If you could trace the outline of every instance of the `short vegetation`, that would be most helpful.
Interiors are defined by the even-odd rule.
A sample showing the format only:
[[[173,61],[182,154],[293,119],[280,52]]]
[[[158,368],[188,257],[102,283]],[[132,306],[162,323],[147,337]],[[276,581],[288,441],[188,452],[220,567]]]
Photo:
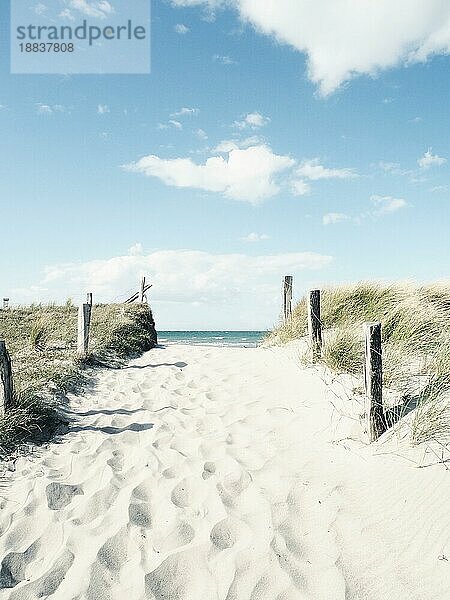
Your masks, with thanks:
[[[383,368],[384,386],[396,391],[407,408],[416,407],[412,424],[412,438],[417,443],[431,439],[443,441],[450,439],[450,287],[447,283],[424,286],[364,284],[325,289],[322,294],[321,318],[325,334],[325,341],[322,361],[335,372],[358,375],[363,373],[364,352],[362,324],[369,321],[381,321],[383,334]],[[285,343],[307,335],[307,310],[305,297],[294,308],[292,319],[275,329],[268,340],[278,343]]]
[[[9,454],[17,445],[26,440],[48,439],[61,421],[58,409],[66,393],[71,390],[79,389],[89,380],[87,367],[96,365],[119,366],[121,360],[149,349],[155,345],[156,337],[152,313],[146,304],[117,305],[93,305],[91,322],[89,356],[82,360],[77,355],[77,309],[70,300],[64,306],[48,305],[35,305],[0,311],[0,338],[5,340],[11,357],[14,383],[14,406],[0,417],[0,457]]]

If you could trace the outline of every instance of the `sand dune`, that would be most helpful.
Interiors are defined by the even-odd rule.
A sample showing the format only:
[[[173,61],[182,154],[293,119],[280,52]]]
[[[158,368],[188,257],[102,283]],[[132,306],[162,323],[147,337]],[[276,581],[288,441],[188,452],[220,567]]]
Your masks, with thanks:
[[[312,369],[302,369],[286,350],[193,347],[179,345],[153,349],[125,369],[100,372],[93,390],[80,397],[70,397],[70,431],[57,442],[15,461],[13,470],[8,471],[1,493],[0,598],[74,600],[441,600],[450,599],[450,481],[443,465],[419,469],[412,461],[393,454],[401,442],[393,436],[369,447],[354,436],[361,430],[358,419],[335,406],[337,401],[347,408],[348,402]]]

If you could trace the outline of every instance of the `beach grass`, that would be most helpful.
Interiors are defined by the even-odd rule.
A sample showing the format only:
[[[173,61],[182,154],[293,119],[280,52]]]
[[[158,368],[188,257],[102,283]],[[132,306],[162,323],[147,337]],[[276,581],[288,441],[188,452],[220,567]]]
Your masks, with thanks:
[[[396,391],[402,401],[409,406],[417,406],[412,423],[412,440],[417,443],[433,439],[446,440],[450,439],[450,283],[439,283],[421,286],[410,284],[385,285],[374,283],[361,283],[324,289],[321,296],[321,320],[325,335],[322,362],[335,372],[362,376],[364,359],[362,326],[364,322],[379,320],[382,324],[383,346],[383,382],[385,387]],[[292,318],[273,330],[267,339],[271,343],[285,343],[307,335],[307,301],[303,297],[294,308]]]
[[[14,383],[14,406],[0,420],[0,456],[9,454],[17,445],[29,439],[35,440],[48,439],[61,421],[58,408],[62,398],[68,391],[77,389],[87,381],[87,367],[97,363],[112,364],[147,350],[154,346],[156,338],[152,313],[147,304],[122,304],[94,305],[92,310],[89,355],[81,361],[76,352],[78,310],[69,299],[64,306],[37,304],[0,311],[0,338],[5,340],[11,357]]]

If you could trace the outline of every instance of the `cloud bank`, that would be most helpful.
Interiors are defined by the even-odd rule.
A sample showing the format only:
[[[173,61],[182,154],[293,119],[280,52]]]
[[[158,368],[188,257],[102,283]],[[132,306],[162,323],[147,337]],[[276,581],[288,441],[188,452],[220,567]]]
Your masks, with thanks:
[[[287,273],[298,274],[304,284],[308,276],[305,272],[310,272],[311,276],[332,264],[333,257],[311,252],[303,252],[252,256],[245,254],[213,254],[206,252],[190,250],[160,250],[145,254],[142,244],[136,243],[130,249],[128,255],[116,256],[108,259],[83,262],[51,265],[45,269],[43,279],[30,289],[11,290],[11,297],[20,302],[53,300],[64,301],[69,295],[79,302],[87,291],[93,292],[96,302],[123,301],[130,290],[137,289],[140,276],[145,275],[153,285],[149,296],[156,313],[158,328],[258,328],[271,326],[278,318],[281,294],[281,277]]]
[[[416,62],[424,62],[435,55],[450,53],[450,3],[445,0],[333,0],[220,0],[172,0],[173,6],[202,6],[208,8],[210,12],[226,6],[235,8],[243,21],[248,22],[258,31],[294,48],[306,55],[310,80],[318,85],[321,95],[327,95],[333,92],[345,82],[360,74],[374,75],[380,70]]]

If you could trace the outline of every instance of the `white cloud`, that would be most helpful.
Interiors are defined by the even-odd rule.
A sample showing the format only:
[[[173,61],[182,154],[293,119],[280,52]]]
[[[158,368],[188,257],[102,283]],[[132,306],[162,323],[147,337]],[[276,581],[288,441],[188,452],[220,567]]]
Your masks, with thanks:
[[[254,232],[253,232],[244,237],[240,239],[242,241],[250,243],[254,243],[267,240],[271,238],[266,234],[261,234]]]
[[[227,0],[172,0],[172,5],[179,7],[186,7],[195,6],[208,5],[210,9],[215,9],[221,7],[225,5]]]
[[[48,7],[42,3],[37,3],[33,8],[34,12],[38,15],[42,15],[47,11]]]
[[[392,213],[397,211],[407,206],[406,200],[399,198],[395,198],[391,196],[386,196],[372,195],[370,200],[374,203],[375,208],[373,212],[373,216],[380,216]]]
[[[248,128],[253,129],[257,129],[263,127],[269,123],[271,119],[265,116],[258,112],[254,112],[252,113],[248,113],[242,120],[234,122],[234,126],[240,129],[246,129]]]
[[[378,164],[380,168],[384,171],[388,173],[395,174],[404,174],[404,172],[401,168],[400,164],[399,163],[380,161]]]
[[[208,139],[208,135],[207,134],[203,129],[200,128],[195,132],[198,138],[202,140],[206,140]]]
[[[224,153],[228,153],[232,150],[241,148],[242,149],[248,148],[251,146],[264,145],[265,142],[264,139],[258,136],[254,135],[240,140],[236,139],[232,139],[224,140],[219,143],[214,150],[214,152]]]
[[[186,34],[190,31],[189,27],[183,24],[176,24],[174,27],[175,32],[181,35],[185,35]]]
[[[432,150],[430,147],[425,153],[423,157],[417,160],[419,166],[423,169],[427,169],[433,166],[440,166],[447,162],[447,159],[439,156],[432,154]]]
[[[70,10],[66,8],[59,13],[59,17],[67,19],[74,22],[75,18]]]
[[[369,198],[372,204],[372,208],[360,213],[359,215],[350,215],[339,212],[331,212],[324,215],[323,214],[322,221],[324,225],[332,225],[345,222],[350,222],[358,225],[368,219],[377,219],[398,211],[408,206],[408,203],[403,198],[395,198],[391,196],[385,196],[373,195]]]
[[[226,6],[230,2],[234,2],[234,0],[172,0],[172,4],[177,7],[183,7],[202,6],[204,10],[202,18],[207,21],[214,21],[216,16],[216,11],[220,8]]]
[[[36,112],[39,114],[53,114],[53,112],[52,108],[48,105],[40,103],[39,102],[36,106]]]
[[[309,77],[319,88],[323,95],[330,94],[346,81],[360,74],[375,75],[379,70],[415,62],[422,62],[438,54],[448,54],[450,50],[450,3],[446,0],[336,0],[257,0],[230,0],[224,3],[213,0],[171,0],[175,6],[205,6],[212,10],[226,4],[234,7],[239,11],[241,19],[253,25],[256,30],[292,47],[307,55]]]
[[[99,104],[97,108],[97,110],[98,114],[103,115],[105,114],[110,113],[110,109],[108,105],[105,105]]]
[[[182,130],[184,128],[183,127],[182,123],[176,120],[171,119],[167,122],[169,123],[159,123],[157,127],[160,130],[166,130],[172,127],[178,130]]]
[[[196,116],[199,114],[200,110],[197,108],[182,107],[179,111],[174,112],[169,116],[172,118],[176,118],[186,116]]]
[[[225,153],[227,154],[233,150],[238,149],[241,147],[239,141],[235,140],[223,140],[218,144],[214,150],[214,152]]]
[[[69,3],[70,9],[77,10],[81,13],[86,16],[103,19],[115,12],[111,4],[106,0],[98,0],[94,1],[84,0],[70,0]]]
[[[300,179],[293,179],[291,183],[291,187],[292,193],[296,196],[300,196],[309,194],[311,190],[311,188],[310,184]]]
[[[354,170],[349,168],[337,169],[333,169],[327,168],[320,164],[319,159],[315,158],[316,159],[305,160],[304,159],[296,171],[297,176],[314,181],[324,179],[350,179],[358,177]]]
[[[57,104],[55,105],[50,105],[42,103],[37,103],[36,106],[36,110],[37,114],[44,115],[51,115],[55,113],[56,112],[65,112],[65,107],[61,105]]]
[[[213,56],[213,60],[220,63],[224,65],[232,65],[237,64],[236,61],[229,56],[227,55],[222,55],[216,54]]]
[[[289,273],[306,285],[310,282],[309,277],[317,277],[316,273],[330,266],[333,257],[311,252],[304,252],[251,256],[244,254],[215,254],[190,250],[161,250],[146,254],[118,256],[107,259],[47,266],[41,281],[27,289],[7,290],[14,302],[47,301],[64,302],[68,296],[80,301],[86,292],[93,292],[95,302],[107,302],[124,300],[130,289],[138,289],[140,279],[144,274],[153,286],[149,294],[149,300],[154,312],[158,329],[246,329],[270,327],[277,320],[281,306],[280,283],[282,275]]]
[[[275,177],[293,166],[295,162],[291,157],[276,155],[268,145],[258,145],[244,149],[236,148],[230,150],[227,157],[215,156],[208,158],[204,164],[196,164],[190,158],[163,159],[154,155],[145,156],[136,162],[125,166],[127,170],[159,178],[168,185],[183,188],[193,188],[220,193],[229,198],[256,204],[265,199],[276,195],[280,189]]]
[[[343,213],[341,213],[331,212],[324,215],[322,220],[324,225],[336,224],[339,223],[351,220],[351,217]]]
[[[177,129],[181,130],[183,127],[182,123],[176,120],[169,120],[169,124],[170,124]]]
[[[144,252],[142,243],[138,242],[129,248],[128,253],[131,256],[141,256]]]

